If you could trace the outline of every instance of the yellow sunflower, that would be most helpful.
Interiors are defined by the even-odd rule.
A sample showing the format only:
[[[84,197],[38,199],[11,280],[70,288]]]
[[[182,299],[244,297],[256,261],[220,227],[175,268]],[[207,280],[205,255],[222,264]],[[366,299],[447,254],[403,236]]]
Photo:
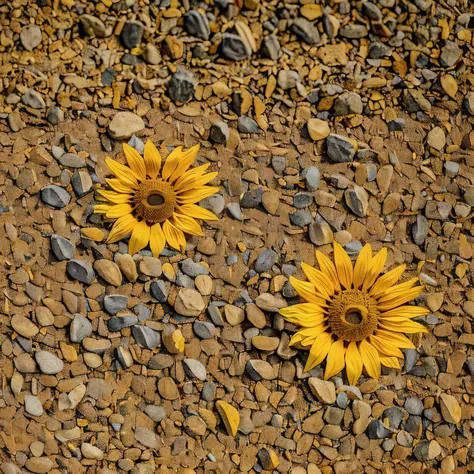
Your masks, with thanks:
[[[213,220],[219,219],[211,212],[202,208],[195,203],[217,192],[219,188],[205,185],[217,176],[217,172],[205,173],[210,164],[206,164],[190,169],[199,150],[199,144],[183,152],[182,147],[177,147],[169,154],[161,168],[162,159],[160,153],[149,139],[144,148],[144,158],[128,144],[123,145],[128,167],[107,157],[105,162],[116,178],[105,180],[112,190],[98,189],[98,193],[105,202],[95,205],[94,213],[103,214],[107,220],[115,220],[106,242],[111,243],[120,240],[131,233],[129,244],[129,253],[133,255],[149,244],[154,257],[158,256],[167,243],[173,248],[183,251],[186,245],[185,234],[203,236],[201,225],[194,219]]]
[[[404,304],[421,294],[424,286],[416,285],[420,279],[414,278],[400,284],[396,284],[407,266],[401,265],[381,276],[388,251],[384,248],[372,257],[372,247],[368,244],[361,250],[353,268],[351,259],[339,244],[334,242],[334,263],[323,253],[316,251],[319,270],[302,262],[302,268],[309,282],[302,281],[290,276],[290,281],[297,293],[307,302],[281,309],[280,312],[286,320],[302,328],[292,336],[290,344],[310,350],[304,371],[309,371],[326,359],[324,378],[328,379],[346,368],[347,376],[351,385],[356,385],[364,367],[370,377],[379,378],[382,366],[400,369],[399,359],[404,359],[400,348],[414,348],[413,344],[403,333],[413,333],[428,332],[424,326],[410,319],[429,314],[428,309]]]

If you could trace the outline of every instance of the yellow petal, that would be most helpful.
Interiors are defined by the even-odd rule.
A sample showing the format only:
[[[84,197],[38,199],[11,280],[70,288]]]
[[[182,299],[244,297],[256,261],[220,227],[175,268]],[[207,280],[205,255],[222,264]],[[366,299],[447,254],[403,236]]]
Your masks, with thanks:
[[[321,307],[313,303],[305,303],[301,304],[298,304],[288,307],[280,309],[280,313],[287,321],[299,326],[309,328],[321,324],[326,318]]]
[[[146,178],[146,171],[144,159],[142,157],[134,148],[130,146],[126,143],[124,143],[123,148],[127,162],[128,162],[129,166],[132,170],[139,178],[143,182]]]
[[[187,215],[187,216],[203,220],[217,220],[219,219],[215,214],[210,211],[199,206],[194,204],[189,204],[180,206],[176,209],[177,213]]]
[[[106,214],[113,206],[112,204],[102,203],[100,204],[96,204],[94,207],[94,213],[97,214]]]
[[[107,241],[108,243],[112,243],[120,240],[130,233],[131,233],[134,227],[137,223],[137,221],[131,214],[127,214],[122,217],[118,218],[115,222],[108,236]]]
[[[375,334],[381,339],[387,340],[389,342],[399,348],[404,348],[415,349],[414,345],[407,337],[402,334],[397,333],[381,329],[378,329]]]
[[[309,355],[305,366],[304,371],[307,372],[322,362],[326,356],[329,350],[332,343],[332,339],[331,334],[327,332],[322,332],[316,339],[311,347]]]
[[[386,330],[391,331],[411,334],[416,333],[424,333],[428,332],[426,327],[418,323],[406,318],[400,317],[392,317],[379,321],[379,327]]]
[[[175,189],[182,188],[180,187],[186,185],[190,182],[204,175],[205,171],[210,167],[211,163],[207,163],[188,170],[183,175],[178,178],[174,184]]]
[[[406,291],[412,289],[415,284],[419,283],[419,277],[415,277],[403,283],[396,285],[394,285],[390,287],[383,292],[378,295],[377,298],[382,298],[386,297],[391,296],[395,293],[399,294],[399,295],[404,293]]]
[[[127,194],[116,193],[115,191],[111,191],[102,189],[98,189],[97,192],[100,196],[109,201],[116,204],[124,204],[129,202],[131,198],[131,196]]]
[[[370,266],[371,261],[372,257],[372,249],[370,244],[366,244],[360,251],[354,266],[354,288],[357,289],[361,286],[365,279]]]
[[[324,379],[327,380],[338,373],[343,370],[344,366],[344,358],[346,350],[344,346],[344,342],[341,338],[338,341],[334,342],[331,346],[327,355],[326,367],[325,368]]]
[[[348,379],[350,385],[355,386],[360,378],[362,372],[363,364],[361,356],[355,341],[349,343],[346,353],[345,357],[346,367],[346,371]]]
[[[202,186],[204,187],[197,188],[183,193],[178,195],[177,199],[179,205],[192,204],[202,200],[218,192],[220,187],[206,186]]]
[[[161,164],[161,156],[158,150],[155,145],[150,141],[152,140],[147,140],[144,149],[144,158],[146,173],[151,179],[156,179],[160,170]]]
[[[362,340],[359,345],[359,349],[362,361],[365,368],[369,376],[377,380],[380,376],[380,359],[377,350],[369,343],[365,340]]]
[[[147,246],[150,240],[150,228],[145,221],[141,221],[134,227],[129,243],[129,254],[133,255],[141,250]]]
[[[104,180],[106,181],[106,183],[115,191],[120,192],[118,193],[132,194],[134,191],[134,187],[131,186],[116,178],[108,178]]]
[[[381,357],[380,359],[380,363],[386,367],[400,370],[401,368],[399,359],[395,357]]]
[[[426,308],[410,305],[405,306],[400,306],[380,314],[380,319],[389,318],[395,316],[410,318],[419,317],[427,315],[430,311]]]
[[[302,262],[301,267],[303,271],[308,279],[315,287],[318,293],[320,293],[324,298],[328,299],[333,296],[335,292],[335,288],[331,281],[326,277],[324,273]]]
[[[381,355],[385,356],[389,356],[403,358],[403,354],[398,347],[391,343],[385,339],[375,336],[377,335],[372,335],[369,338],[371,345],[376,348]]]
[[[123,216],[127,214],[131,214],[133,209],[129,204],[119,204],[114,206],[106,213],[106,217],[109,219],[116,219]]]
[[[240,422],[240,417],[239,413],[236,408],[224,401],[218,400],[216,404],[217,409],[223,421],[226,428],[227,434],[235,437],[238,431],[239,426]]]
[[[377,307],[381,313],[392,309],[414,299],[419,296],[425,287],[417,286],[410,289],[397,291],[395,290],[388,295],[383,297],[379,299],[377,303]]]
[[[134,187],[137,187],[138,183],[139,176],[135,174],[133,170],[126,166],[121,164],[110,158],[105,159],[106,164],[112,173],[126,185]]]
[[[166,239],[170,246],[178,250],[184,251],[186,246],[186,242],[185,237],[183,232],[175,227],[168,219],[163,223],[162,228]]]
[[[353,281],[353,270],[352,263],[349,256],[344,250],[340,244],[339,245],[335,240],[334,245],[334,260],[336,269],[339,279],[339,281],[343,287],[347,289],[351,289]]]
[[[176,227],[182,231],[191,235],[200,236],[204,235],[201,227],[192,217],[181,215],[175,213],[170,220]]]
[[[336,269],[333,263],[325,254],[320,251],[316,250],[316,258],[321,271],[333,282],[336,292],[341,291],[340,283],[337,274]]]
[[[152,253],[155,258],[158,258],[161,252],[164,248],[166,243],[166,239],[161,227],[159,223],[152,225],[150,232],[150,246]]]
[[[164,180],[168,180],[172,174],[176,169],[183,155],[182,148],[181,146],[178,146],[170,153],[166,159],[162,169],[161,176]]]
[[[367,291],[374,283],[383,269],[386,260],[387,254],[387,248],[382,248],[371,260],[370,266],[365,279],[362,288]]]
[[[305,300],[309,302],[317,304],[323,307],[327,307],[327,301],[320,296],[316,296],[316,291],[313,285],[309,282],[299,280],[292,276],[290,276],[289,281],[292,286],[298,294],[301,297]]]
[[[369,294],[376,298],[382,294],[396,283],[406,269],[406,265],[404,264],[395,268],[378,278],[370,290]]]
[[[314,327],[306,328],[302,329],[295,333],[290,340],[289,345],[291,346],[295,344],[299,343],[303,346],[308,346],[313,344],[316,338],[329,327],[322,323]]]
[[[197,176],[192,176],[184,181],[182,183],[178,188],[178,186],[174,186],[175,191],[178,193],[183,193],[190,190],[195,189],[207,184],[215,178],[218,174],[218,172],[211,172],[199,177]]]
[[[195,159],[200,148],[200,144],[198,144],[188,149],[186,152],[184,152],[182,157],[179,162],[178,165],[171,175],[169,181],[173,183],[180,177],[184,174],[193,163]]]

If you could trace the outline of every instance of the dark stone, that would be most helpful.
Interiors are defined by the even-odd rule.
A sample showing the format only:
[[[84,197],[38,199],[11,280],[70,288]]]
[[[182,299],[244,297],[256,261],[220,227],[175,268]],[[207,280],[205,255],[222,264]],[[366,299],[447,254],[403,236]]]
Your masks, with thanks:
[[[172,100],[176,102],[185,103],[189,101],[192,97],[194,93],[194,74],[181,67],[173,74],[173,75],[167,86],[167,91],[169,96]]]
[[[237,35],[229,33],[224,33],[222,38],[221,47],[221,52],[224,57],[230,60],[241,61],[251,56],[252,52],[250,45],[247,42],[243,41],[241,37]]]
[[[204,40],[208,40],[210,35],[210,30],[209,23],[207,17],[196,10],[190,10],[184,17],[184,25],[186,30],[190,35],[199,37]]]
[[[126,22],[121,32],[121,40],[124,47],[130,50],[138,46],[141,42],[142,37],[143,33],[143,27],[141,23],[136,21],[130,21]]]

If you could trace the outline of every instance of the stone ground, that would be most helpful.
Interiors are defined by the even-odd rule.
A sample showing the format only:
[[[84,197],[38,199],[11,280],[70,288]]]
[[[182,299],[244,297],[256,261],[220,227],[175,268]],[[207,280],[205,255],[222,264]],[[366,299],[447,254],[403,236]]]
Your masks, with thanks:
[[[474,355],[473,227],[474,177],[473,7],[469,0],[290,1],[218,0],[205,2],[130,0],[13,0],[0,3],[0,347],[0,471],[4,473],[273,473],[473,473]],[[301,274],[300,261],[313,264],[315,247],[329,254],[334,238],[355,256],[365,242],[390,249],[386,268],[406,262],[409,277],[419,273],[427,288],[419,300],[433,312],[421,320],[430,330],[407,355],[402,371],[385,371],[379,381],[362,377],[359,387],[349,387],[344,373],[323,384],[321,366],[303,374],[306,355],[287,346],[295,327],[281,320],[277,308],[298,301],[287,277]],[[205,238],[189,238],[185,255],[166,249],[158,261],[146,250],[130,258],[125,243],[106,245],[107,226],[92,212],[95,188],[104,183],[106,155],[122,160],[121,141],[128,139],[139,150],[148,137],[163,148],[201,143],[200,163],[210,162],[221,192],[201,204],[217,213],[221,220],[204,224]],[[239,411],[240,425],[235,437],[226,431],[226,414],[216,408],[222,400]],[[176,353],[169,334],[179,328],[186,341],[184,353]]]

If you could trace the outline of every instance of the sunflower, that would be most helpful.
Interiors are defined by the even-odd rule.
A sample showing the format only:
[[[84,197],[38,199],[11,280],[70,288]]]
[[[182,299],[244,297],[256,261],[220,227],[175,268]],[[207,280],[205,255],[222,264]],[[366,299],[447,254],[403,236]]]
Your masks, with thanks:
[[[100,189],[96,191],[105,202],[95,205],[94,213],[104,214],[106,219],[115,221],[107,239],[109,243],[118,241],[131,233],[129,244],[129,253],[133,255],[149,244],[154,257],[158,256],[167,243],[173,248],[183,251],[186,245],[185,234],[203,236],[201,225],[194,219],[213,220],[219,219],[213,213],[196,205],[195,203],[217,192],[219,188],[205,185],[217,176],[217,172],[205,173],[210,163],[190,169],[199,150],[199,144],[185,151],[180,147],[175,148],[168,156],[161,169],[161,154],[149,139],[145,145],[143,158],[135,149],[124,143],[123,147],[128,167],[106,157],[106,164],[116,178],[105,180],[112,190]]]
[[[400,348],[414,348],[413,344],[403,333],[415,333],[428,332],[424,326],[410,319],[429,314],[428,309],[404,304],[421,294],[424,286],[416,285],[420,279],[413,278],[403,283],[396,284],[407,266],[403,264],[380,276],[388,254],[385,247],[374,256],[369,243],[361,250],[353,268],[350,258],[340,245],[334,242],[334,263],[323,253],[316,251],[316,257],[320,270],[303,263],[301,266],[309,282],[290,277],[290,282],[297,292],[306,302],[281,309],[280,312],[286,320],[302,328],[293,335],[289,345],[310,349],[305,371],[309,371],[327,358],[324,376],[326,380],[340,372],[345,366],[350,385],[356,385],[364,367],[369,377],[379,378],[382,366],[400,369],[399,359],[404,359]]]

